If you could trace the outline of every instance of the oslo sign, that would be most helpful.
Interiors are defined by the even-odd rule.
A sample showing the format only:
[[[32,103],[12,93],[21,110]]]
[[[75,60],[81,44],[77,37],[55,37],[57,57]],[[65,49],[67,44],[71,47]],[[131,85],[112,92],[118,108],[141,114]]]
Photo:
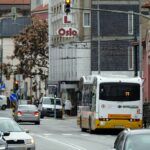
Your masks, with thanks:
[[[72,37],[77,36],[78,32],[79,31],[75,28],[69,27],[61,27],[63,28],[59,28],[57,31],[57,34],[62,37]]]

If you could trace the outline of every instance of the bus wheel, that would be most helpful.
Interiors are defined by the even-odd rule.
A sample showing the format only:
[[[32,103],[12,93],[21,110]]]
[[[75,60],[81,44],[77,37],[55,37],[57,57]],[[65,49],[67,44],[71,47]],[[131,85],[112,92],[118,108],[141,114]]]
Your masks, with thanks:
[[[94,130],[92,130],[92,123],[91,125],[92,121],[91,123],[91,118],[89,118],[89,133],[92,134],[94,133]]]
[[[86,129],[82,127],[82,118],[80,116],[80,128],[83,133],[84,131],[85,133]]]

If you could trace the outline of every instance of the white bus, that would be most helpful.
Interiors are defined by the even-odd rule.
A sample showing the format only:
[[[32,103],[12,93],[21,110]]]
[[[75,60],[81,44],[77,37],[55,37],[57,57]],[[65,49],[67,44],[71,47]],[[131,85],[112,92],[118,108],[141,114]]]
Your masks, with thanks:
[[[82,131],[84,131],[88,129],[90,132],[94,131],[98,129],[103,129],[126,128],[142,128],[142,118],[143,108],[142,79],[139,77],[132,77],[134,78],[126,77],[113,76],[111,77],[103,77],[99,75],[91,75],[89,76],[85,76],[81,77],[80,84],[80,88],[82,92],[82,100],[80,104],[80,106],[78,106],[78,118],[77,122],[80,127]]]

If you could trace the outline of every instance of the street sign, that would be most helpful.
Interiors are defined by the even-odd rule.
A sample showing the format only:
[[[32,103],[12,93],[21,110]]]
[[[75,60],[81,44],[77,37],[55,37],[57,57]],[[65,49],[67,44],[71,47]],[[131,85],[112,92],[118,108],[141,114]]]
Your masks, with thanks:
[[[78,35],[78,30],[76,28],[70,27],[62,27],[57,30],[57,34],[62,37],[73,37]]]
[[[11,102],[19,100],[18,99],[18,98],[16,94],[14,93],[12,93],[9,98]]]

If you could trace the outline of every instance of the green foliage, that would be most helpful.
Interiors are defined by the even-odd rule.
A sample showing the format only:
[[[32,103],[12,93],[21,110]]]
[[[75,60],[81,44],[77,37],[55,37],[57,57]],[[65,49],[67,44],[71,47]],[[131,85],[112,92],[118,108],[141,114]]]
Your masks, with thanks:
[[[14,37],[14,43],[15,45],[14,54],[12,57],[16,58],[19,60],[19,64],[15,67],[18,68],[14,71],[19,74],[23,74],[24,78],[30,77],[34,77],[36,75],[40,75],[42,79],[47,77],[47,75],[45,75],[45,73],[48,69],[48,25],[47,21],[43,20],[39,20],[35,18],[32,18],[32,24],[28,26],[18,35]],[[8,66],[8,63],[5,67],[5,72],[7,75],[6,71]]]

